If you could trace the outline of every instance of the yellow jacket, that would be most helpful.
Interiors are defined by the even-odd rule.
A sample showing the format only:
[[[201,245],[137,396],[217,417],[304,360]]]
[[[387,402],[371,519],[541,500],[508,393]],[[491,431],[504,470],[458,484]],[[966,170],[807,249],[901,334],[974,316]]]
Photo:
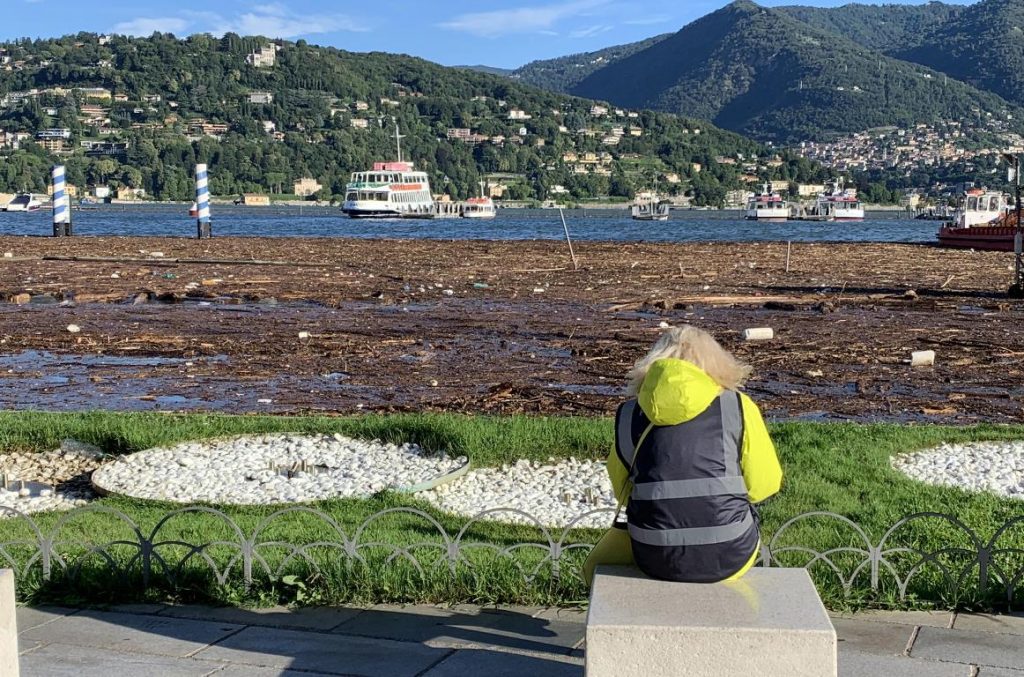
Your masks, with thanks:
[[[706,410],[724,390],[709,375],[692,363],[674,358],[656,361],[651,367],[637,397],[639,405],[650,422],[656,426],[676,425],[693,419]],[[774,446],[757,405],[742,392],[740,396],[743,421],[740,466],[750,503],[759,503],[780,491],[783,474]],[[630,540],[625,530],[612,527],[598,542],[584,564],[582,573],[587,584],[591,582],[595,567],[600,564],[634,564]],[[607,460],[607,469],[617,498],[624,502],[632,490],[628,479],[629,471],[614,449]],[[754,550],[745,566],[730,579],[741,578],[756,561],[758,552]],[[644,454],[642,438],[635,454]]]
[[[676,425],[692,419],[702,413],[724,390],[704,372],[692,363],[675,359],[665,359],[654,362],[638,394],[638,403],[650,422],[657,426]],[[759,503],[780,491],[783,473],[774,446],[757,405],[747,395],[740,393],[744,425],[740,465],[751,503]],[[628,496],[631,488],[622,488],[628,481],[628,470],[614,451],[609,455],[607,467],[616,497]],[[643,453],[642,444],[637,453]]]

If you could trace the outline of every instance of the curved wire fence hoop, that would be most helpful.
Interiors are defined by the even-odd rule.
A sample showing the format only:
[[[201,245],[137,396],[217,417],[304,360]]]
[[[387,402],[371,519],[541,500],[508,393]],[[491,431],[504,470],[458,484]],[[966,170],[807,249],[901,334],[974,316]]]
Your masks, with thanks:
[[[527,585],[546,585],[567,577],[579,581],[584,557],[594,546],[601,532],[578,527],[610,509],[590,510],[555,528],[525,510],[492,507],[466,520],[458,530],[448,529],[430,513],[411,507],[392,507],[375,513],[348,529],[324,511],[307,506],[290,506],[276,510],[250,527],[223,511],[207,506],[188,506],[162,514],[148,533],[130,516],[114,508],[95,504],[72,509],[44,529],[32,516],[0,506],[0,523],[27,525],[27,532],[6,540],[0,534],[0,565],[14,569],[17,576],[49,581],[58,576],[74,585],[88,571],[94,581],[97,576],[138,588],[183,586],[190,577],[207,576],[222,586],[240,584],[247,589],[257,582],[278,579],[299,567],[318,576],[337,564],[380,567],[408,565],[420,577],[445,570],[449,575],[486,575],[488,561],[510,563]],[[992,597],[1014,607],[1024,585],[1024,516],[1016,516],[984,536],[950,514],[922,511],[898,518],[877,540],[853,520],[833,512],[815,511],[792,516],[771,534],[762,533],[758,564],[765,567],[799,566],[810,570],[820,584],[837,583],[844,595],[891,590],[905,602],[915,580],[939,596]],[[512,519],[534,536],[515,541],[483,536],[501,518]],[[87,513],[109,522],[119,536],[99,543],[77,521]],[[186,515],[208,520],[199,537],[193,527],[187,538],[175,530],[175,520]],[[830,543],[815,546],[806,542],[808,530],[816,524],[834,538]],[[422,540],[404,542],[387,528],[397,521]]]

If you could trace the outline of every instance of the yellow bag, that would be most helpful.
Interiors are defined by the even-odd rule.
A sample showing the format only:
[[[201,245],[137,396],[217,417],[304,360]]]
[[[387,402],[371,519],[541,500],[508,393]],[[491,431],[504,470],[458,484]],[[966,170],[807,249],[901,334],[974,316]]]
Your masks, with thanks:
[[[626,523],[617,521],[601,538],[590,552],[583,565],[582,571],[584,579],[588,587],[592,584],[595,568],[599,565],[633,565],[634,561],[631,546],[631,542]]]

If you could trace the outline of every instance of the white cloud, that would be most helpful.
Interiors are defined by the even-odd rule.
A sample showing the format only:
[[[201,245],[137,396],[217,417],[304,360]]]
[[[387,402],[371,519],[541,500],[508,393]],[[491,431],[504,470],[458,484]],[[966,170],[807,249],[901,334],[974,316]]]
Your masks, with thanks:
[[[366,30],[350,18],[343,15],[314,15],[296,16],[279,13],[272,13],[255,11],[243,14],[212,31],[219,34],[233,32],[242,35],[262,35],[278,38],[292,38],[300,36],[345,31],[353,32]]]
[[[612,30],[614,26],[608,25],[603,25],[599,24],[571,31],[568,37],[575,38],[586,38],[593,37]]]
[[[568,18],[587,15],[595,8],[609,4],[610,0],[571,0],[573,1],[551,5],[461,14],[439,25],[443,28],[470,33],[482,37],[496,37],[509,34],[522,33],[550,33],[558,22]]]
[[[624,21],[625,25],[641,26],[648,25],[653,25],[667,22],[672,18],[667,15],[654,15],[654,16],[638,18]]]
[[[245,35],[262,35],[274,38],[288,38],[341,31],[355,32],[367,30],[348,16],[340,14],[324,14],[312,15],[295,13],[282,3],[255,4],[250,11],[228,18],[215,12],[181,11],[178,16],[155,18],[140,18],[117,24],[111,31],[115,33],[140,36],[147,36],[155,31],[182,34],[208,33],[219,36],[229,32]]]
[[[119,34],[134,36],[148,36],[156,32],[181,34],[187,30],[190,22],[178,17],[157,17],[155,18],[139,18],[117,24],[112,28],[111,32]]]

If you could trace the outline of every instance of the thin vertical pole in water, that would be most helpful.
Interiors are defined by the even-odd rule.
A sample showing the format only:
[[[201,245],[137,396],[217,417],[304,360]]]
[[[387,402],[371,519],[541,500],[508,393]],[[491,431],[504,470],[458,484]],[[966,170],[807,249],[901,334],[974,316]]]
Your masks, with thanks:
[[[786,257],[785,272],[788,274],[790,270],[791,245],[791,241],[787,241],[787,252]]]
[[[208,172],[206,164],[197,164],[195,169],[196,177],[196,203],[198,212],[197,217],[197,239],[212,238],[211,216],[209,199]]]
[[[65,169],[64,165],[55,165],[52,169],[52,193],[53,227],[53,237],[72,236],[72,229],[70,207],[66,188]]]
[[[578,270],[578,263],[573,248],[565,218],[563,209],[559,207],[559,212],[565,235],[568,245],[574,268],[574,270]]]

